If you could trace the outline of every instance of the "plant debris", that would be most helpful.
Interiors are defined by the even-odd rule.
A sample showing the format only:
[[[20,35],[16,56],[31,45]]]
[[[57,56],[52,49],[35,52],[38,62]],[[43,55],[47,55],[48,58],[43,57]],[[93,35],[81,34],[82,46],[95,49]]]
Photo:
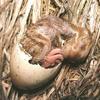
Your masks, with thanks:
[[[98,0],[0,0],[0,18],[3,20],[0,20],[0,100],[51,100],[99,100],[100,98],[100,1]],[[56,78],[47,88],[43,89],[39,92],[34,93],[31,91],[32,92],[27,92],[16,89],[12,84],[11,79],[9,74],[10,72],[10,62],[9,64],[11,50],[14,42],[14,38],[15,38],[17,34],[23,35],[22,34],[26,29],[26,28],[30,23],[34,23],[40,18],[47,15],[54,15],[60,17],[65,20],[73,21],[74,23],[78,23],[78,25],[82,25],[84,27],[89,28],[87,29],[91,32],[90,36],[91,35],[93,39],[93,46],[86,60],[83,64],[74,66],[65,64],[67,65],[62,66],[62,68],[59,74]]]

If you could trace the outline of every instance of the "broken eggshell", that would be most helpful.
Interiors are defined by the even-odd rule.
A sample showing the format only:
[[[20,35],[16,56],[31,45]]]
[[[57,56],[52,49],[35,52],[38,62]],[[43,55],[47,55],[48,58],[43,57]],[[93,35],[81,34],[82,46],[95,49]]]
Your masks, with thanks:
[[[22,49],[21,44],[17,42],[16,45],[15,43],[12,49],[11,56],[10,65],[11,63],[10,72],[11,78],[14,85],[18,87],[17,88],[23,89],[26,90],[31,89],[35,89],[41,87],[45,84],[47,83],[56,76],[59,71],[61,63],[60,65],[60,63],[56,66],[54,68],[50,68],[46,69],[41,66],[38,64],[30,64],[29,61],[32,57],[23,50]]]

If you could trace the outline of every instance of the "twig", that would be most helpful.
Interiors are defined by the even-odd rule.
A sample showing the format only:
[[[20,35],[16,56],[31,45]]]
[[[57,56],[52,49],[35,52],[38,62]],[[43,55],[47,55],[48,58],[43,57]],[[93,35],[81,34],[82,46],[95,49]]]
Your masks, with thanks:
[[[4,12],[5,9],[10,2],[12,2],[12,0],[7,0],[4,4],[0,6],[0,15],[3,11]]]
[[[25,26],[30,12],[31,8],[33,4],[33,0],[28,0],[27,4],[26,5],[26,9],[24,14],[22,20],[20,20],[20,26],[21,30],[20,28],[19,40],[22,34],[23,34],[25,30]]]

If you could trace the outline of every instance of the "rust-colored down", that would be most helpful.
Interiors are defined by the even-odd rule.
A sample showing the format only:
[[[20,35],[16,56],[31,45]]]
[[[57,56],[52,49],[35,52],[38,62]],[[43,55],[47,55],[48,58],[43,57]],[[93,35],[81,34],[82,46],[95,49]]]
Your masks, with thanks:
[[[38,63],[42,61],[42,63],[45,63],[46,59],[49,58],[48,56],[50,52],[51,51],[56,48],[60,48],[62,52],[61,53],[60,55],[64,55],[62,56],[73,62],[75,61],[85,59],[88,54],[90,50],[92,44],[91,42],[92,40],[90,34],[89,36],[89,31],[86,29],[84,29],[75,25],[71,23],[66,22],[59,18],[54,16],[49,16],[41,19],[34,24],[31,24],[28,28],[26,32],[26,33],[21,41],[22,46],[25,50],[26,51],[32,56],[32,63]],[[60,58],[55,59],[53,63],[53,61],[48,65],[52,64],[54,65],[56,60],[57,63],[57,60],[62,60],[61,56],[60,57]],[[47,60],[48,62],[49,64],[49,60]],[[63,40],[64,42],[64,43],[62,42]],[[56,52],[54,55],[56,54],[57,56]],[[48,67],[47,65],[46,67]]]

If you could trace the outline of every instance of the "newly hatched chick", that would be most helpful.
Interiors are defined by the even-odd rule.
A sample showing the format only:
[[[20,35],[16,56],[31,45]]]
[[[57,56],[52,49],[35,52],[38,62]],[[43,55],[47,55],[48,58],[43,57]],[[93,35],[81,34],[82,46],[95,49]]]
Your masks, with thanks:
[[[85,58],[88,54],[90,50],[91,46],[91,39],[89,33],[84,29],[80,27],[78,27],[71,23],[69,23],[55,16],[47,16],[49,17],[45,17],[39,20],[34,24],[31,24],[28,28],[24,37],[21,41],[22,46],[25,50],[25,51],[29,53],[32,57],[31,63],[43,63],[41,64],[45,67],[48,67],[56,64],[56,62],[62,61],[64,57],[65,58],[73,62],[77,60],[80,60]]]

